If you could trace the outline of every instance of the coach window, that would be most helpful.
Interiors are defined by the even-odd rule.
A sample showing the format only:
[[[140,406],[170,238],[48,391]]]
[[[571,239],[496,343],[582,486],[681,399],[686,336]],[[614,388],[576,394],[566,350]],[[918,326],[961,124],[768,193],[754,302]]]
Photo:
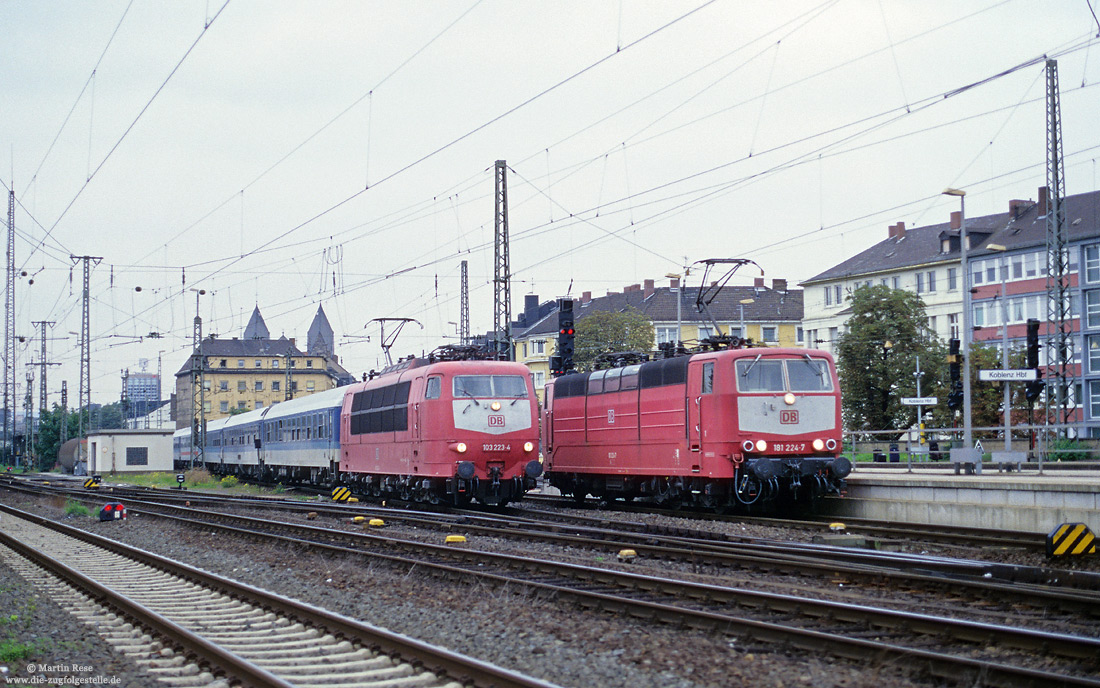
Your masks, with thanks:
[[[621,379],[622,369],[620,368],[615,368],[613,369],[607,370],[604,379],[604,392],[612,392],[619,391]]]
[[[587,394],[590,395],[599,394],[603,392],[604,377],[607,371],[605,370],[601,370],[592,372],[588,381]]]
[[[428,377],[425,395],[425,399],[436,399],[441,397],[441,377],[436,376],[434,377]]]
[[[714,392],[714,361],[704,363],[702,370],[702,377],[701,392],[704,394],[709,394]]]

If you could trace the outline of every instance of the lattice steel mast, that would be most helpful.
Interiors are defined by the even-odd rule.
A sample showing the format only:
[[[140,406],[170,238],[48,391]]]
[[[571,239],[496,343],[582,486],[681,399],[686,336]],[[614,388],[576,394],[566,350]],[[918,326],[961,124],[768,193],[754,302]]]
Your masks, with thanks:
[[[495,234],[494,313],[494,328],[497,358],[501,360],[513,360],[511,328],[511,300],[507,189],[506,172],[507,168],[506,161],[498,160],[495,164]]]
[[[470,321],[468,269],[468,261],[462,260],[460,267],[460,309],[459,336],[460,344],[464,345],[467,344],[470,338]]]
[[[196,294],[196,307],[193,328],[193,355],[191,369],[191,412],[190,416],[191,430],[191,467],[204,465],[205,430],[206,426],[205,409],[205,358],[202,351],[202,320],[200,314],[200,296],[205,294],[205,290],[197,289],[192,289]]]
[[[1064,209],[1065,185],[1062,166],[1062,145],[1059,86],[1056,60],[1047,60],[1047,164],[1046,168],[1047,204],[1046,222],[1047,234],[1047,312],[1048,336],[1046,341],[1048,369],[1046,404],[1047,419],[1055,423],[1069,423],[1074,413],[1075,400],[1071,397],[1075,388],[1074,349],[1068,240]]]
[[[91,421],[90,380],[90,277],[92,265],[97,265],[102,261],[102,257],[69,255],[75,265],[78,261],[83,263],[82,318],[80,340],[80,378],[78,408],[79,438],[83,439],[85,435],[84,414],[86,409]]]
[[[5,313],[4,376],[3,382],[4,402],[3,436],[2,441],[6,445],[5,454],[14,460],[14,426],[16,402],[15,377],[15,281],[16,277],[14,239],[15,235],[14,224],[15,200],[13,183],[9,193],[7,240],[7,271]]]

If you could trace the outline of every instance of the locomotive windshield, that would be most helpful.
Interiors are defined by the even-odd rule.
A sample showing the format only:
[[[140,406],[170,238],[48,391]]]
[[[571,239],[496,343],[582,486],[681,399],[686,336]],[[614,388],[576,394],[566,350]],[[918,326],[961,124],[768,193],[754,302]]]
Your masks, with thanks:
[[[758,356],[753,359],[741,359],[736,361],[737,385],[741,392],[826,392],[832,390],[832,380],[827,362],[822,359],[814,359],[807,356],[800,359],[772,360],[763,360]]]
[[[527,389],[525,377],[516,375],[471,375],[469,376],[456,376],[453,381],[453,393],[455,397],[494,397],[523,398],[527,397]]]

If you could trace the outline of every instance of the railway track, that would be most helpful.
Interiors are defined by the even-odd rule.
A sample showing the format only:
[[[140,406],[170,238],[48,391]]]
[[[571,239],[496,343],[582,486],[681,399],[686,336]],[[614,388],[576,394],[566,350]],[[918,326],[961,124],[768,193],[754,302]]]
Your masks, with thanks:
[[[833,521],[843,521],[847,532],[886,537],[963,546],[1023,548],[1033,551],[1044,551],[1046,546],[1046,534],[959,526],[945,526],[932,524],[904,523],[855,518],[829,518],[809,517],[800,519],[771,517],[715,514],[698,511],[682,510],[675,512],[677,517],[709,521],[748,523],[786,528],[795,528],[818,531]],[[605,508],[620,511],[639,513],[671,513],[651,506],[620,503],[605,504],[589,499],[580,508]],[[527,495],[524,500],[531,504],[578,508],[574,499],[542,495]]]
[[[498,554],[363,533],[173,507],[160,507],[163,517],[187,523],[201,523],[201,528],[290,546],[386,561],[394,566],[448,576],[473,577],[483,582],[573,599],[582,606],[695,627],[704,627],[776,642],[814,652],[829,652],[864,662],[898,661],[925,667],[930,673],[953,681],[979,678],[1000,685],[1067,685],[1100,686],[1095,677],[1100,656],[1100,639],[964,620],[795,595],[786,595],[512,555]],[[958,648],[945,654],[943,647]]]
[[[260,507],[300,514],[311,512],[346,520],[350,514],[381,518],[409,526],[506,538],[521,542],[537,540],[607,552],[630,548],[649,560],[688,562],[695,571],[717,575],[736,570],[769,571],[786,575],[809,575],[833,580],[841,573],[846,581],[866,586],[918,588],[957,595],[959,605],[979,600],[988,603],[1045,610],[1053,608],[1082,615],[1085,620],[1100,618],[1100,574],[1074,571],[789,542],[640,523],[612,521],[565,513],[523,509],[503,514],[451,511],[435,513],[355,506],[263,500],[194,494],[188,498],[155,490],[137,491],[144,499],[126,497],[131,509],[156,511],[159,503],[191,504],[195,510],[208,506]],[[69,493],[76,499],[90,499],[85,491]]]
[[[539,681],[215,575],[5,506],[0,526],[0,555],[32,582],[51,579],[50,593],[146,670],[172,686],[208,685],[220,679],[220,685],[270,686],[280,688],[316,686],[422,686],[426,688],[457,688],[462,685],[550,688],[550,684]]]

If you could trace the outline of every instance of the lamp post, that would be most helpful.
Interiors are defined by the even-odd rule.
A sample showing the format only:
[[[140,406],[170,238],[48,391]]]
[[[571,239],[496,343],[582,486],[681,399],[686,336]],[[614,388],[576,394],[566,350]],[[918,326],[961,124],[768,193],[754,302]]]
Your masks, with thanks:
[[[668,278],[677,280],[677,321],[676,336],[674,344],[678,348],[681,340],[682,328],[682,319],[681,310],[683,286],[683,275],[675,273],[668,273],[664,275]]]
[[[739,303],[740,315],[740,338],[744,340],[747,339],[745,325],[744,310],[744,306],[755,302],[755,300],[751,298],[741,299]]]
[[[971,399],[970,354],[972,334],[971,313],[970,273],[967,260],[968,244],[965,215],[965,191],[948,187],[941,194],[958,197],[960,201],[960,258],[962,270],[962,285],[963,295],[961,353],[963,360],[962,376],[963,388],[963,450],[956,454],[958,463],[973,463],[980,472],[981,457],[977,456],[973,444],[971,420]]]

